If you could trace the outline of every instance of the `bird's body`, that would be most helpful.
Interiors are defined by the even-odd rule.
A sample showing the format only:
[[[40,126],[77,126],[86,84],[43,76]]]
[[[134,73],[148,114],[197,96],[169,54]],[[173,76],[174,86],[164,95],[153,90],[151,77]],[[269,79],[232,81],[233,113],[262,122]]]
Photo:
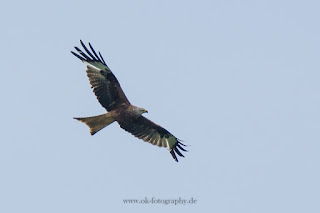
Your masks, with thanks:
[[[80,55],[71,51],[71,53],[87,64],[87,73],[90,83],[97,98],[100,103],[108,112],[101,115],[83,118],[74,118],[88,125],[90,129],[90,133],[93,135],[102,129],[115,121],[117,121],[121,128],[122,128],[136,137],[159,147],[168,147],[173,158],[178,162],[175,152],[180,156],[184,157],[179,150],[186,151],[186,150],[180,146],[185,146],[178,139],[165,129],[146,118],[142,114],[148,112],[145,109],[132,105],[125,95],[117,79],[107,65],[99,52],[99,56],[97,55],[89,42],[89,45],[92,52],[89,51],[84,44],[80,41],[86,53],[82,52],[78,47],[74,47],[79,53]]]

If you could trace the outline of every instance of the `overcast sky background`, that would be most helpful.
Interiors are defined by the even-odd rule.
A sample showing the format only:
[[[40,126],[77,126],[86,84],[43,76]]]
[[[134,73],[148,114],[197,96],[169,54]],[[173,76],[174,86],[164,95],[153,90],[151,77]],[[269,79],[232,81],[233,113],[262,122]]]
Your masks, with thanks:
[[[107,212],[194,212],[244,213],[297,212],[320,212],[320,173],[319,169],[320,129],[320,54],[319,1],[167,1],[78,1],[20,1],[3,1],[0,10],[1,36],[1,66],[0,91],[1,95],[0,150],[0,212],[64,213]],[[187,144],[189,152],[177,164],[166,149],[153,146],[135,138],[114,123],[92,137],[87,126],[71,118],[105,113],[90,88],[84,65],[70,53],[74,46],[80,46],[80,39],[93,45],[102,55],[118,79],[130,102],[149,111],[145,116],[164,127]],[[124,204],[122,199],[196,199],[198,203],[190,205],[136,204]]]

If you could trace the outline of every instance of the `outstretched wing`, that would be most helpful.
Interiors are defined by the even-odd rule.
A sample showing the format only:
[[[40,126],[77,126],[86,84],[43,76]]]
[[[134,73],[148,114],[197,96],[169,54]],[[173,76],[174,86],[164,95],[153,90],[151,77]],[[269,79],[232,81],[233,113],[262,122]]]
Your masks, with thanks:
[[[86,71],[89,78],[90,83],[97,98],[101,105],[108,111],[114,110],[118,106],[122,104],[130,104],[123,91],[118,81],[114,75],[105,62],[101,54],[98,55],[93,48],[89,42],[89,45],[92,52],[90,52],[80,39],[80,42],[85,52],[77,47],[75,47],[79,54],[72,51],[70,52],[75,56],[88,65]]]
[[[128,120],[124,122],[118,121],[120,125],[120,127],[129,132],[136,137],[143,140],[144,141],[160,147],[167,147],[171,154],[174,159],[178,162],[176,155],[177,154],[182,157],[184,157],[180,151],[180,150],[185,151],[187,151],[181,146],[185,146],[185,145],[181,143],[181,141],[164,128],[154,123],[148,119],[143,116],[141,116],[137,119],[133,120]]]

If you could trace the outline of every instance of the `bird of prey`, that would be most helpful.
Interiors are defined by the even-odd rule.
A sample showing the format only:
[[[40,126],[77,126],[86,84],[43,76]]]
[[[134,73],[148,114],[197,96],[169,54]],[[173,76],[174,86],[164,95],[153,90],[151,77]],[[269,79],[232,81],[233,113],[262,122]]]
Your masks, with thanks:
[[[90,83],[97,98],[100,103],[107,111],[107,113],[101,115],[89,117],[74,118],[84,123],[89,126],[91,135],[93,135],[102,129],[115,121],[117,121],[120,127],[136,137],[159,147],[166,147],[170,152],[175,161],[179,162],[176,154],[182,157],[184,157],[180,150],[187,151],[181,146],[185,146],[181,141],[164,128],[146,118],[142,114],[148,112],[143,108],[138,107],[131,104],[124,93],[117,79],[105,62],[101,54],[98,55],[89,42],[90,52],[81,40],[80,41],[84,51],[77,47],[74,48],[79,52],[77,53],[71,51],[71,53],[87,65],[87,70],[86,70]]]

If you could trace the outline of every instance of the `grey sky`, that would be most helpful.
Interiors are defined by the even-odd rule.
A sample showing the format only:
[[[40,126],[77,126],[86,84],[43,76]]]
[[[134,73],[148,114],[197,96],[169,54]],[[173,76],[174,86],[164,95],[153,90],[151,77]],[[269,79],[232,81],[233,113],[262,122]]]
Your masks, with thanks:
[[[320,83],[319,1],[114,1],[4,1],[0,9],[2,76],[0,80],[1,105],[0,140],[0,212],[61,212],[151,212],[185,212],[206,211],[224,213],[319,212],[320,188],[319,155]],[[168,151],[146,143],[125,132],[115,123],[93,136],[85,125],[71,118],[75,116],[91,116],[105,112],[96,99],[90,87],[85,71],[85,65],[70,53],[74,46],[79,46],[79,39],[92,44],[96,50],[101,52],[108,65],[117,77],[131,103],[147,109],[146,117],[163,126],[187,144],[189,152],[177,164],[171,157]],[[176,205],[170,204],[124,204],[122,199],[180,199],[197,199],[197,204]]]

